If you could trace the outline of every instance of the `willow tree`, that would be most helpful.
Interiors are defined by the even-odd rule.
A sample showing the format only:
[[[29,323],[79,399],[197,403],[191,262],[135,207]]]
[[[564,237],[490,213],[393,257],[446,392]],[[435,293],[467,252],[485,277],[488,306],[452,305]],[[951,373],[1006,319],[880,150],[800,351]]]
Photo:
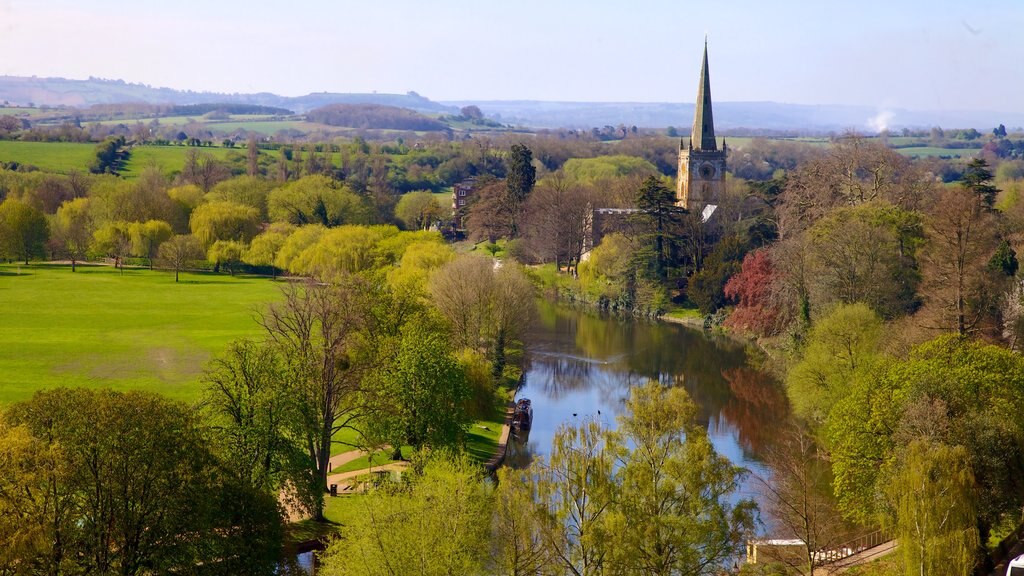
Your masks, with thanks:
[[[916,441],[911,443],[886,488],[886,494],[895,514],[893,526],[903,556],[905,572],[909,576],[959,576],[969,573],[974,566],[979,545],[979,536],[976,521],[974,479],[966,447]]]

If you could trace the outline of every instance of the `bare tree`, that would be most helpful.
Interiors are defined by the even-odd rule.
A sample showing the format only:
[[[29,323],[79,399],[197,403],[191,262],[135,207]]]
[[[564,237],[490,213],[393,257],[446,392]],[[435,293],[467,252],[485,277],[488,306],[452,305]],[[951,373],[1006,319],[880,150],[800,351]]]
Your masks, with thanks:
[[[250,136],[247,145],[247,174],[254,177],[259,175],[258,157],[259,153],[255,136]]]
[[[806,163],[789,176],[778,211],[780,234],[786,238],[807,228],[834,208],[841,206],[853,206],[877,200],[885,200],[904,209],[917,209],[930,190],[932,182],[909,160],[880,143],[867,141],[856,134],[847,134],[830,148],[829,153]]]
[[[169,240],[161,244],[158,253],[159,260],[166,266],[175,270],[175,282],[179,282],[179,272],[184,269],[191,263],[204,257],[201,245],[197,239],[190,235],[176,235]]]
[[[934,319],[931,327],[947,330],[954,330],[961,335],[978,331],[984,318],[990,312],[994,302],[998,302],[987,264],[998,242],[993,215],[985,210],[979,198],[963,186],[945,189],[938,198],[927,222],[926,231],[930,241],[924,253],[925,296]]]
[[[430,285],[434,303],[450,323],[457,347],[483,349],[489,352],[496,377],[504,371],[506,349],[521,339],[533,316],[534,296],[532,285],[519,268],[506,262],[497,267],[493,259],[475,256],[464,256],[444,266],[435,273]]]
[[[593,195],[591,190],[580,185],[571,183],[559,174],[555,174],[540,183],[527,200],[525,208],[524,237],[528,250],[540,261],[554,261],[557,268],[564,264],[571,268],[579,262],[584,246],[587,212],[592,200]]]
[[[821,552],[833,549],[843,542],[848,532],[836,508],[831,493],[829,467],[806,431],[799,428],[792,428],[782,434],[781,442],[767,450],[766,462],[771,472],[771,478],[756,477],[764,490],[766,506],[773,519],[772,529],[785,533],[779,535],[801,541],[799,553],[787,553],[781,550],[765,554],[806,576],[821,573],[827,556]]]

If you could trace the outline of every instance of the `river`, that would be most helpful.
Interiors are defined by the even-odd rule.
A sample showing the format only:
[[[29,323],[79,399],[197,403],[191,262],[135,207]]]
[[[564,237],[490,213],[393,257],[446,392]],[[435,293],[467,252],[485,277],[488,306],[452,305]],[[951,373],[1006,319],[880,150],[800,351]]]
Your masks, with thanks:
[[[528,365],[519,397],[531,398],[534,412],[533,425],[526,445],[510,444],[507,465],[524,466],[536,455],[548,454],[555,431],[564,422],[595,417],[613,427],[632,385],[651,380],[685,388],[698,407],[697,419],[705,426],[717,451],[750,471],[734,498],[759,498],[753,474],[768,475],[760,459],[781,424],[790,416],[782,388],[768,375],[750,366],[744,345],[732,339],[707,335],[701,331],[675,324],[637,320],[572,309],[545,302],[539,306],[537,318],[526,338]]]
[[[712,336],[685,326],[604,315],[544,303],[539,308],[538,318],[528,336],[529,364],[519,397],[531,398],[535,417],[526,446],[511,444],[508,464],[522,467],[535,455],[547,455],[556,429],[565,422],[594,417],[613,427],[632,386],[650,380],[685,388],[698,407],[697,420],[706,427],[716,450],[753,474],[768,475],[760,457],[773,438],[772,434],[788,417],[788,405],[781,388],[770,376],[750,366],[744,344],[730,338]],[[756,482],[751,475],[741,485],[738,497],[757,497]]]

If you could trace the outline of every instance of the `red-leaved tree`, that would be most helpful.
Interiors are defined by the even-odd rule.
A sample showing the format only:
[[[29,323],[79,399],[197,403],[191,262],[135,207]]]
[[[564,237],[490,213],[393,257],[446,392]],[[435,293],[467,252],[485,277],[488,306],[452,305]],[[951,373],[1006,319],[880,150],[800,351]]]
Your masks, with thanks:
[[[771,335],[779,330],[779,310],[770,301],[771,287],[776,273],[767,250],[758,250],[747,254],[744,258],[740,272],[730,278],[724,288],[724,295],[731,301],[736,303],[735,308],[725,322],[727,327],[756,333],[760,335]]]

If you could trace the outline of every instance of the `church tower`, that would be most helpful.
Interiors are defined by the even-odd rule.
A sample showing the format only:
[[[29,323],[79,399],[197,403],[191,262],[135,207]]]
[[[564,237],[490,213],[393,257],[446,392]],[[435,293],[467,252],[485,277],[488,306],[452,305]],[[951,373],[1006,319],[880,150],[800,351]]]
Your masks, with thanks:
[[[714,131],[710,82],[708,66],[707,43],[706,38],[696,101],[693,128],[689,139],[681,139],[678,163],[677,186],[677,204],[692,212],[703,213],[708,206],[717,206],[725,190],[726,148],[723,140],[722,150],[718,149]],[[705,221],[710,215],[709,211],[705,216]]]

